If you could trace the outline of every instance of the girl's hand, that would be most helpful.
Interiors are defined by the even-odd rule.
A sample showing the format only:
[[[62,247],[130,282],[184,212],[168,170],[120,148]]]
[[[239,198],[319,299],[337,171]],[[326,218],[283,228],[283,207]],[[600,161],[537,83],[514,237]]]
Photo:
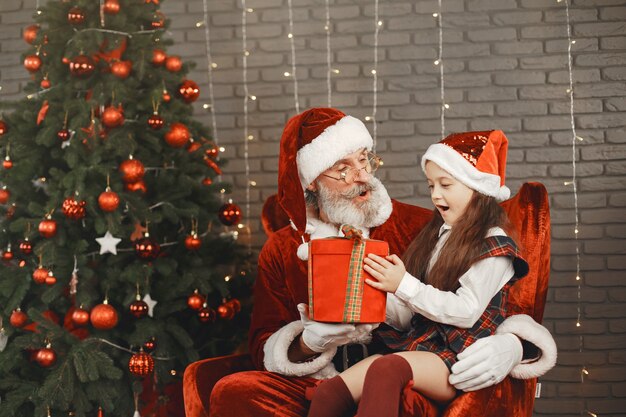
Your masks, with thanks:
[[[397,255],[389,255],[384,258],[373,254],[368,254],[368,257],[364,259],[364,270],[377,280],[366,279],[365,282],[369,285],[380,290],[393,293],[396,291],[406,271],[404,264]]]

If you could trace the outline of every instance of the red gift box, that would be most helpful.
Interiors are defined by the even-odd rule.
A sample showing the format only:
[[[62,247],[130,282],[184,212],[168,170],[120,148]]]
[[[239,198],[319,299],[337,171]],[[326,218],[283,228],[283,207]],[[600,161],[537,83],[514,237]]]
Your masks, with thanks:
[[[363,239],[359,238],[329,238],[312,240],[309,244],[308,276],[309,308],[310,318],[317,321],[326,322],[359,323],[379,323],[385,321],[386,293],[370,286],[365,283],[365,278],[374,279],[363,268],[363,260],[370,252],[384,257],[389,254],[388,242],[377,240]]]

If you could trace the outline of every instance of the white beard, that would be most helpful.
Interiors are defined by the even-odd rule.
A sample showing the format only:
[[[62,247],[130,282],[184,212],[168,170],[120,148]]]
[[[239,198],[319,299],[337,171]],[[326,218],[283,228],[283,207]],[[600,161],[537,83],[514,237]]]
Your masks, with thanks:
[[[318,182],[318,197],[317,202],[319,209],[325,213],[331,223],[339,225],[344,224],[348,224],[358,227],[369,228],[378,226],[384,223],[390,216],[392,209],[392,205],[391,200],[385,187],[378,178],[372,177],[370,181],[365,184],[355,185],[350,190],[343,192],[335,192]],[[366,201],[360,202],[356,202],[353,200],[365,191],[370,191],[370,196]]]

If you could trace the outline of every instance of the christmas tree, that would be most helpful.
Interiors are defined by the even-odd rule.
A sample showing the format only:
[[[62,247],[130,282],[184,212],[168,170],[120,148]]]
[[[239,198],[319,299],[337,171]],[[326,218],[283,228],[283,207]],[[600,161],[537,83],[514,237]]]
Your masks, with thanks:
[[[35,15],[35,24],[24,29],[23,37],[30,45],[24,56],[24,66],[32,75],[23,100],[5,104],[0,120],[0,151],[5,159],[0,173],[1,259],[0,271],[0,416],[130,416],[142,407],[142,388],[179,384],[185,365],[200,358],[230,353],[242,343],[248,324],[240,300],[245,300],[250,288],[247,254],[236,240],[240,209],[223,198],[228,189],[220,180],[223,162],[207,128],[192,118],[192,103],[200,96],[196,82],[185,78],[191,66],[166,52],[172,41],[165,38],[168,21],[159,9],[159,0],[48,1]]]

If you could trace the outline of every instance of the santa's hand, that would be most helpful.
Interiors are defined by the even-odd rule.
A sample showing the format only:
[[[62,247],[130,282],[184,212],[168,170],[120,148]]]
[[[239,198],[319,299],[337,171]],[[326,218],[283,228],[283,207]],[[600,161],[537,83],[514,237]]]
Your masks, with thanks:
[[[516,365],[522,361],[522,346],[520,341],[514,334],[497,334],[480,339],[475,342],[456,357],[460,360],[451,367],[452,374],[448,377],[450,384],[463,391],[475,391],[498,383],[504,379]]]
[[[302,340],[311,350],[320,353],[330,348],[350,343],[358,337],[360,333],[356,329],[355,325],[347,324],[322,323],[310,319],[308,315],[308,306],[302,303],[297,305],[304,328],[302,335]]]

